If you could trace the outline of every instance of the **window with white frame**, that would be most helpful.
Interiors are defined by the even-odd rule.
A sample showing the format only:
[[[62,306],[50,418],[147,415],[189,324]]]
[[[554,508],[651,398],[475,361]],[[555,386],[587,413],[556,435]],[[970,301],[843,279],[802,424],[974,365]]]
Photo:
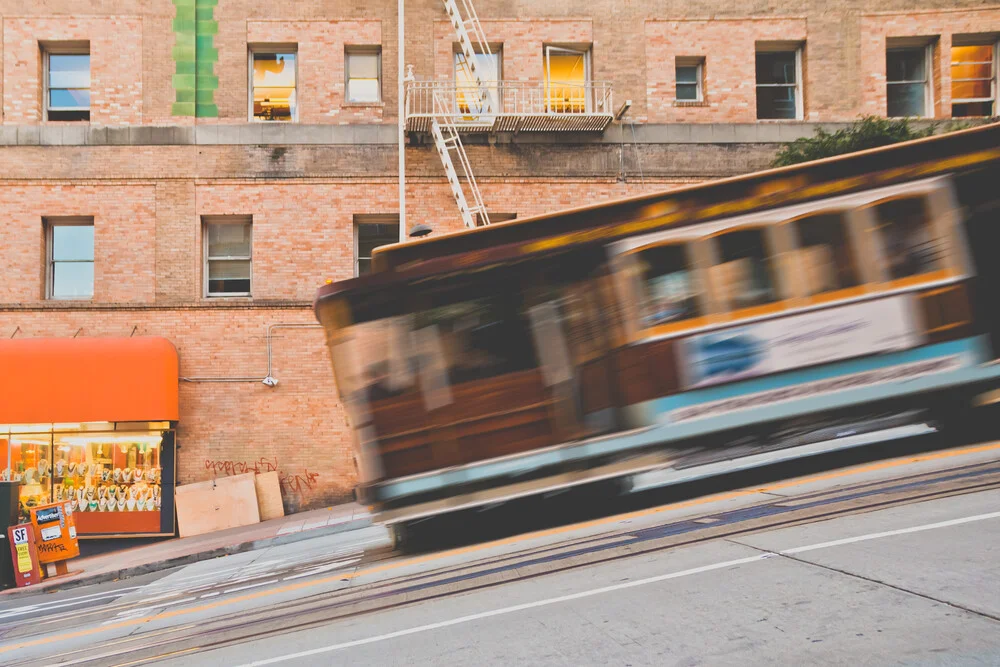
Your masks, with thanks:
[[[91,299],[94,293],[94,225],[93,218],[50,218],[45,221],[47,241],[47,283],[46,296],[51,299]]]
[[[250,119],[262,121],[297,121],[297,49],[294,45],[278,48],[252,47],[250,51]]]
[[[484,106],[489,104],[495,112],[500,106],[500,82],[502,78],[502,46],[490,47],[490,54],[474,53],[474,63],[469,63],[462,52],[458,51],[454,54],[455,68],[456,102],[460,114],[473,114]],[[477,82],[473,73],[473,67],[483,85],[481,89]],[[483,96],[484,90],[488,98]]]
[[[788,120],[801,119],[803,115],[801,87],[801,48],[790,49],[786,47],[773,49],[759,46],[756,52],[756,103],[758,119],[777,119]]]
[[[355,276],[363,275],[370,272],[373,251],[377,247],[399,242],[399,218],[395,215],[354,215],[355,243]]]
[[[973,44],[954,44],[951,49],[952,117],[991,117],[996,115],[997,67],[998,53],[997,42]]]
[[[381,47],[348,47],[345,51],[346,97],[347,103],[377,103],[381,101]]]
[[[931,108],[930,45],[912,47],[888,48],[886,53],[887,117],[929,117]]]
[[[252,284],[252,216],[204,216],[203,220],[204,276],[204,294],[208,297],[251,296]]]
[[[90,56],[88,46],[79,48],[55,49],[48,50],[44,53],[45,109],[45,119],[52,121],[90,121]]]
[[[677,57],[675,63],[675,99],[679,102],[699,102],[704,100],[703,83],[703,72],[704,58],[698,57]]]
[[[591,50],[558,46],[544,46],[545,111],[553,113],[584,113],[589,111],[591,107],[590,93],[591,81]]]

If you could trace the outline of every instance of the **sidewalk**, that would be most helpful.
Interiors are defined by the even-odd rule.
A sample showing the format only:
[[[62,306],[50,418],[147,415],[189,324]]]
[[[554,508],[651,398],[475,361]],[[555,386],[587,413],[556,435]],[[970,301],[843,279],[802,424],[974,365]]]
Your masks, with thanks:
[[[68,561],[70,575],[47,579],[36,585],[0,591],[0,599],[51,592],[127,578],[205,560],[362,528],[372,525],[370,516],[365,508],[355,503],[304,512],[247,526],[190,537],[167,540],[153,544]]]

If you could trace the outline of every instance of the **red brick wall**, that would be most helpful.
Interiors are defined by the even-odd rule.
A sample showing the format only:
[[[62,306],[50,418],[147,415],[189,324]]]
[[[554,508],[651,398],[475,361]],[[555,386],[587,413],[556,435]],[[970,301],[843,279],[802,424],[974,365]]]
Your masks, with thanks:
[[[756,42],[767,41],[807,42],[807,23],[805,18],[756,18],[752,20],[685,20],[669,21],[649,20],[645,24],[647,83],[646,98],[648,122],[689,122],[756,123],[756,79],[755,64]],[[697,106],[676,105],[675,66],[677,56],[704,58],[704,104]],[[806,104],[805,118],[817,120]],[[811,82],[806,80],[806,89]]]
[[[268,21],[247,21],[247,45],[294,43],[298,45],[298,70],[297,75],[298,121],[304,123],[324,123],[379,122],[382,118],[382,105],[345,104],[345,46],[378,46],[382,45],[381,24],[377,21]]]
[[[89,41],[91,60],[91,123],[106,125],[141,124],[143,120],[143,80],[141,63],[143,59],[143,19],[133,16],[104,16],[100,17],[70,16],[42,18],[7,17],[3,18],[3,81],[4,123],[34,123],[42,120],[42,76],[43,68],[40,41],[57,48],[60,43]]]
[[[925,38],[933,45],[933,60],[932,64],[933,118],[951,118],[951,91],[950,52],[954,35],[979,36],[987,43],[996,41],[996,34],[1000,27],[1000,7],[983,7],[975,9],[929,11],[912,11],[896,13],[882,12],[860,16],[861,34],[861,58],[863,75],[861,83],[862,112],[884,116],[886,112],[886,56],[887,40],[916,37]]]

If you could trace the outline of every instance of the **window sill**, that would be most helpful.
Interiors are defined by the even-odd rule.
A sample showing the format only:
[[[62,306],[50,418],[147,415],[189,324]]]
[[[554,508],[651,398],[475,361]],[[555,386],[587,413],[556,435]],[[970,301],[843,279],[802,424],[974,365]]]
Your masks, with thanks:
[[[342,108],[384,108],[385,105],[384,102],[346,102],[341,105]]]
[[[226,294],[224,295],[207,295],[202,298],[202,301],[207,303],[216,302],[248,301],[249,302],[253,300],[252,295],[244,294]]]
[[[687,108],[691,107],[695,108],[702,107],[706,107],[710,106],[708,102],[703,100],[697,101],[686,101],[676,100],[672,103],[676,107],[683,108]]]

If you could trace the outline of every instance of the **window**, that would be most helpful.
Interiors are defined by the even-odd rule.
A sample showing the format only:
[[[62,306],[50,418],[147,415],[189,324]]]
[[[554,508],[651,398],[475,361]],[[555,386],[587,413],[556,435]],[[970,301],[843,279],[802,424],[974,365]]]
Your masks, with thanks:
[[[399,242],[399,224],[397,216],[368,216],[356,215],[355,220],[355,275],[357,276],[369,273],[371,269],[371,262],[373,250],[380,246]]]
[[[474,55],[474,66],[483,84],[488,97],[484,99],[469,63],[461,52],[455,53],[455,69],[456,103],[460,114],[473,114],[486,105],[495,112],[499,110],[499,99],[502,58],[501,52],[498,50],[489,54],[478,53]]]
[[[345,56],[346,86],[346,99],[348,103],[377,103],[381,101],[381,51],[379,47],[358,47],[346,49]]]
[[[90,121],[90,53],[61,53],[51,52],[46,54],[45,61],[46,71],[45,75],[46,89],[45,98],[46,119],[52,121]]]
[[[676,100],[684,102],[699,102],[703,100],[703,91],[702,87],[704,58],[685,58],[677,57],[675,66]]]
[[[798,278],[801,282],[799,294],[809,296],[851,288],[861,284],[859,269],[849,231],[847,218],[842,212],[815,214],[796,220],[792,223],[798,242]]]
[[[637,270],[640,277],[641,311],[642,327],[652,327],[684,320],[702,315],[699,297],[702,290],[686,245],[679,244],[653,246],[635,253],[638,264]]]
[[[729,308],[739,309],[757,306],[777,301],[778,295],[773,278],[770,254],[763,229],[740,229],[725,232],[715,238],[720,263],[713,267],[713,276],[715,284],[728,299]]]
[[[269,51],[251,51],[251,116],[253,120],[270,121],[294,121],[297,117],[296,83],[297,79],[297,55],[292,48],[281,52]]]
[[[888,49],[886,53],[887,107],[887,117],[925,117],[930,106],[930,83],[927,66],[929,46],[913,48]]]
[[[52,299],[88,299],[94,296],[94,230],[93,219],[87,218],[47,219],[48,279],[47,296]]]
[[[972,45],[970,46],[953,46],[951,50],[952,108],[952,117],[989,117],[995,115],[996,87],[996,45]]]
[[[546,46],[544,51],[545,57],[545,91],[546,111],[554,113],[578,113],[587,112],[590,106],[588,90],[590,82],[590,51],[551,46]]]
[[[213,216],[204,218],[205,294],[209,297],[230,296],[250,296],[252,280],[252,218],[248,216]]]
[[[944,269],[947,251],[945,239],[935,233],[925,197],[908,197],[886,201],[875,206],[878,236],[881,240],[890,279],[895,280]]]
[[[758,119],[802,119],[802,110],[800,90],[800,49],[791,51],[756,51],[756,102]]]

